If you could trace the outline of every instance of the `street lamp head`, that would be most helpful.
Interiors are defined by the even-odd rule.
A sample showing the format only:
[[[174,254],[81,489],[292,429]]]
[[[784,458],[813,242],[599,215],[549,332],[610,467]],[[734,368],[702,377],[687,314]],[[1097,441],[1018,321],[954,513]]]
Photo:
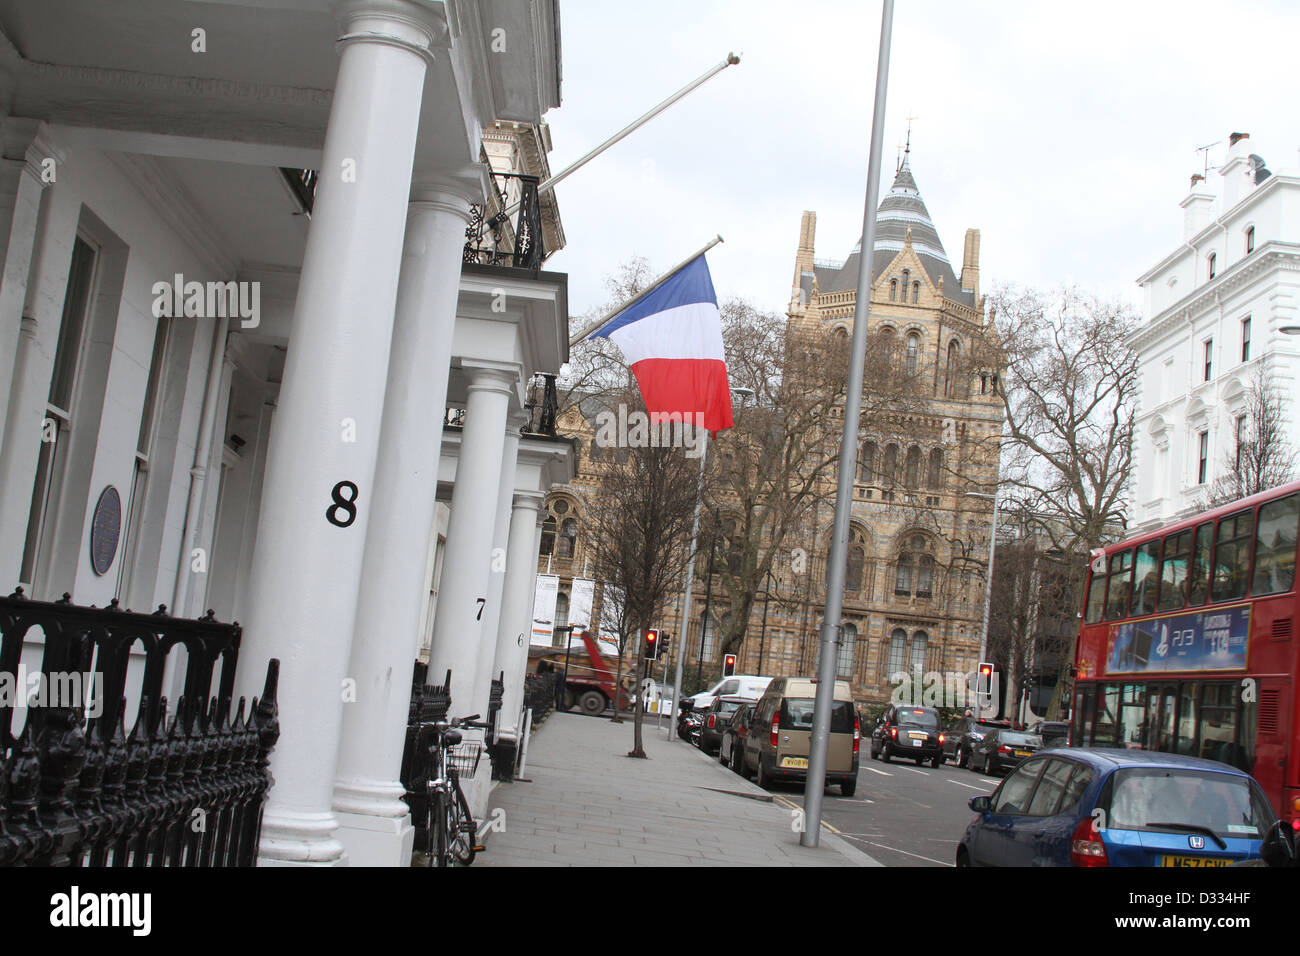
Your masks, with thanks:
[[[742,400],[754,397],[756,393],[754,389],[743,387],[732,387],[730,390],[732,394],[740,396]]]
[[[1300,335],[1300,325],[1286,325],[1279,327],[1279,332],[1288,335]]]

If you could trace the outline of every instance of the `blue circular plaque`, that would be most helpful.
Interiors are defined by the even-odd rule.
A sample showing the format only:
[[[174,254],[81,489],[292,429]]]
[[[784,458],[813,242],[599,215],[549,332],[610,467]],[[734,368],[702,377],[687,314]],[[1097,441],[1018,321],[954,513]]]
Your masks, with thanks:
[[[119,541],[121,528],[121,503],[119,494],[114,486],[109,485],[102,492],[97,502],[93,515],[90,539],[90,556],[92,568],[95,574],[101,576],[107,573],[113,562]]]

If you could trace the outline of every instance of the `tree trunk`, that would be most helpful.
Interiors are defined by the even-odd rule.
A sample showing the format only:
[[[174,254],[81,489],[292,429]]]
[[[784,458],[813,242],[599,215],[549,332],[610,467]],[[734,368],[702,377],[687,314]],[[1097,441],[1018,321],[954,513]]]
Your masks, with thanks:
[[[636,704],[634,710],[634,749],[628,753],[628,757],[647,758],[643,746],[642,727],[645,695],[642,691],[642,684],[644,679],[645,663],[644,656],[638,652],[638,658],[636,686],[638,690]]]
[[[616,667],[616,677],[613,702],[614,716],[611,722],[618,723],[622,722],[620,706],[620,701],[622,684],[623,664],[623,653],[626,641],[620,643],[620,650]]]

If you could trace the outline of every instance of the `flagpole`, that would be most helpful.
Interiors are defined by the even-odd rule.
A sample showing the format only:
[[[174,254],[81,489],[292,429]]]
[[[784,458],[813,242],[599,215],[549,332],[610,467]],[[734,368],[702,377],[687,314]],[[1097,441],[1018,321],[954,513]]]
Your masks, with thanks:
[[[872,278],[872,253],[874,248],[894,0],[883,0],[874,108],[863,224],[862,251],[859,265],[851,353],[839,460],[836,503],[828,561],[825,612],[821,629],[817,687],[805,793],[805,818],[799,844],[813,849],[819,845],[831,712],[833,705],[845,577],[850,514],[856,469],[858,434],[861,411],[867,326]]]
[[[541,182],[537,187],[539,195],[547,191],[600,154],[617,143],[676,102],[728,67],[740,63],[740,57],[730,52],[725,59],[650,110],[558,173]],[[504,221],[522,206],[522,199],[506,208],[494,218]]]
[[[705,430],[701,447],[700,465],[693,519],[685,586],[679,632],[676,643],[676,661],[673,700],[667,732],[667,739],[671,740],[676,728],[676,718],[680,707],[683,668],[689,623],[697,542],[698,529],[702,500],[702,490],[707,452],[708,434]]]
[[[609,319],[640,301],[686,266],[725,240],[718,234],[714,239],[655,280],[652,284],[631,299],[613,309],[572,337],[569,343],[571,348],[606,323]]]

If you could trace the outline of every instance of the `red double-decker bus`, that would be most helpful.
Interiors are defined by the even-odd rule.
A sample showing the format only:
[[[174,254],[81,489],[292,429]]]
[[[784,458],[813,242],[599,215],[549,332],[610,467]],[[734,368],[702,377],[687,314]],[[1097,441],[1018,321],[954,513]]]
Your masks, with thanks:
[[[1075,746],[1137,748],[1196,756],[1224,762],[1252,773],[1282,819],[1300,819],[1300,715],[1296,621],[1300,607],[1295,580],[1300,514],[1300,482],[1295,482],[1195,516],[1094,552],[1085,595],[1083,620],[1075,655],[1076,678],[1070,742]]]

